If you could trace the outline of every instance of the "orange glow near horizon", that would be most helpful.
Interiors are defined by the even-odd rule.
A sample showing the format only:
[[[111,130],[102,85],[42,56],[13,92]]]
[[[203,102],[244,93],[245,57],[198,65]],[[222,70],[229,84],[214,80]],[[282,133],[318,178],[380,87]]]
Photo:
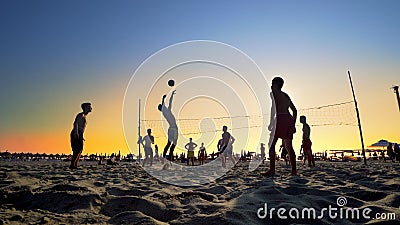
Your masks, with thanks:
[[[116,153],[120,150],[123,155],[131,153],[137,154],[138,150],[135,144],[130,151],[125,140],[122,125],[122,90],[113,96],[105,96],[103,101],[99,100],[93,103],[93,112],[88,115],[88,124],[85,136],[84,154]],[[365,148],[381,139],[385,139],[395,142],[399,142],[398,129],[400,118],[394,95],[389,89],[385,92],[369,92],[368,87],[372,81],[362,83],[356,83],[356,93],[358,98],[364,137]],[[35,132],[31,130],[2,134],[0,138],[0,151],[44,153],[60,153],[71,154],[69,139],[69,134],[72,128],[72,122],[78,110],[69,114],[65,113],[54,130],[42,128]],[[329,149],[361,149],[358,126],[321,126],[312,128],[311,138],[312,138],[314,152],[320,152]],[[303,99],[311,98],[314,92],[296,93],[297,89],[291,92],[295,103],[299,109],[311,106],[304,103]],[[298,155],[301,143],[301,124],[297,123],[297,131],[294,137],[293,144],[295,150]],[[159,147],[159,153],[161,153],[166,142],[166,138],[160,130],[154,130],[154,135],[157,136],[156,142]],[[202,106],[194,108],[192,113],[186,107],[180,116],[187,117],[191,114],[202,117],[206,116],[205,112],[198,110],[207,106]],[[178,140],[177,154],[184,150],[185,140]],[[217,150],[215,141],[206,146],[209,153]],[[159,111],[154,111],[155,118],[160,118]],[[216,124],[218,132],[216,136],[220,135],[220,124]],[[268,137],[262,137],[263,143],[268,143]],[[186,127],[180,131],[190,132],[190,128]],[[259,145],[254,149],[245,149],[252,151],[259,151]],[[137,141],[137,134],[129,138]],[[193,132],[198,132],[198,127],[193,127]],[[234,149],[235,153],[240,153],[240,149]],[[209,114],[211,118],[218,114]],[[317,103],[324,102],[317,98]],[[193,135],[194,139],[201,136]],[[133,126],[137,128],[137,121]],[[380,104],[385,107],[376,107]],[[198,145],[202,142],[199,138]],[[350,92],[346,88],[344,92]],[[145,135],[144,129],[141,135]],[[289,86],[288,91],[293,87]]]
[[[365,148],[381,139],[386,139],[393,142],[400,142],[398,134],[400,119],[396,99],[389,86],[396,81],[388,80],[381,84],[379,78],[374,77],[375,71],[356,71],[353,80],[359,105],[364,138]],[[123,81],[112,87],[109,92],[93,92],[92,96],[93,112],[88,115],[88,125],[85,134],[85,144],[83,154],[108,154],[120,151],[124,155],[131,153],[138,154],[138,148],[135,144],[129,149],[124,136],[122,121],[122,105],[125,88]],[[43,118],[54,118],[48,126],[28,125],[24,131],[20,125],[19,130],[1,134],[0,139],[0,151],[44,153],[60,153],[71,154],[69,139],[69,134],[72,128],[72,123],[75,116],[79,111],[79,100],[78,104],[69,102],[67,110],[58,112],[50,111]],[[337,103],[351,100],[351,92],[348,85],[345,72],[338,78],[336,71],[326,74],[326,77],[310,77],[306,79],[298,73],[289,71],[292,76],[286,75],[284,89],[291,97],[298,109]],[[314,152],[319,152],[329,149],[361,149],[358,126],[319,126],[312,127],[311,136]],[[177,116],[187,118],[225,115],[222,111],[218,113],[214,111],[208,113],[209,108],[216,108],[216,105],[209,107],[204,102],[192,107],[186,108]],[[161,154],[166,141],[165,136],[161,130],[153,130]],[[294,137],[293,144],[295,150],[298,155],[301,143],[301,124],[297,123],[297,131]],[[157,102],[148,102],[147,110],[155,110],[148,113],[157,119],[161,119],[161,115],[156,109],[159,99],[157,94]],[[176,154],[184,150],[185,140],[179,139]],[[208,143],[207,152],[216,151],[216,141]],[[30,114],[31,118],[23,118],[32,121],[36,120],[36,115],[44,116],[42,112],[35,112]],[[130,115],[133,122],[129,125],[137,130],[137,115]],[[138,136],[135,131],[128,139],[135,142]],[[221,134],[221,124],[216,124],[217,136]],[[181,131],[191,132],[191,127],[182,127]],[[169,89],[165,86],[165,90],[161,90],[155,94],[167,93]],[[49,109],[63,108],[65,104],[61,105],[55,105]],[[259,145],[252,149],[246,149],[246,151],[259,151]],[[262,142],[268,143],[268,137],[262,137]],[[240,153],[240,149],[234,147],[234,152]],[[377,90],[370,88],[378,83]],[[193,132],[198,131],[198,126],[193,127]],[[332,85],[315,85],[314,83],[323,84],[329,83]],[[183,90],[178,90],[177,95],[181,94]],[[141,133],[146,134],[143,126]],[[201,137],[196,143],[202,143]],[[199,138],[199,135],[193,135],[194,138]],[[356,76],[362,73],[364,77]],[[273,74],[279,73],[273,70]],[[177,97],[182,98],[183,94]]]
[[[93,111],[93,115],[89,114],[88,126],[85,135],[85,140],[84,154],[94,154],[115,153],[121,150],[121,154],[125,155],[130,153],[125,141],[123,132],[121,122],[115,122],[112,118],[116,118],[116,121],[121,121],[121,111],[117,110],[99,113],[99,106],[96,110]],[[71,154],[69,139],[69,135],[70,129],[52,132],[31,132],[2,135],[0,139],[1,147],[1,151],[18,152],[25,152],[54,154],[58,153]],[[325,127],[312,127],[312,131],[311,136],[313,144],[313,149],[315,152],[322,151],[329,149],[361,149],[358,126],[327,126]],[[367,148],[373,143],[381,139],[387,139],[390,141],[394,141],[398,140],[395,131],[395,126],[382,126],[388,129],[383,129],[379,121],[374,122],[375,114],[361,110],[361,115],[362,121],[371,121],[368,123],[363,123],[365,146]],[[301,143],[301,125],[298,124],[296,133],[293,142],[296,153],[298,153]],[[159,153],[162,153],[162,149],[166,142],[165,137],[159,131],[155,131],[157,137],[156,141],[159,147]],[[177,151],[178,155],[184,148],[183,140],[179,140]],[[216,150],[216,143],[214,142],[207,146],[209,153]],[[133,146],[132,152],[137,155],[137,146]],[[100,119],[100,114],[107,115],[104,119]],[[194,133],[198,131],[198,128],[193,128]],[[241,151],[238,149],[234,149],[237,154]],[[263,142],[267,143],[267,137],[265,137]],[[187,126],[184,132],[189,132]],[[196,138],[199,135],[192,135]],[[219,130],[218,134],[222,133]],[[131,138],[136,139],[136,136]]]

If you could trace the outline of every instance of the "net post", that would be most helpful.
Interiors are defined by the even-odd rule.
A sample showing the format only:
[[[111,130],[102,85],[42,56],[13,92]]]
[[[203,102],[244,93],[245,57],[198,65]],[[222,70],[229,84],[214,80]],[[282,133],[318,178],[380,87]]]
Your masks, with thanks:
[[[358,107],[358,105],[356,99],[355,94],[351,77],[350,72],[351,71],[348,71],[348,75],[351,87],[353,97],[355,105],[356,112],[358,123],[359,130],[361,143],[362,147],[362,152],[365,166],[366,165],[367,165],[366,157],[365,154],[364,143],[362,130],[360,118]]]
[[[398,104],[399,110],[400,113],[400,99],[399,90],[399,86],[394,86],[392,87],[396,96]]]
[[[140,132],[141,128],[140,124],[141,114],[140,107],[141,109],[141,99],[139,99],[138,116],[138,162],[140,163],[141,150],[141,146],[139,145],[141,145],[140,140],[141,142],[141,136]]]

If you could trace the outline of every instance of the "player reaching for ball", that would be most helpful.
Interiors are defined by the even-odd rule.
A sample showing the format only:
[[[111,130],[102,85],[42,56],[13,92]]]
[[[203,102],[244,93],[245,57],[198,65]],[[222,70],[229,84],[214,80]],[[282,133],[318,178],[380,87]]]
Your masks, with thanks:
[[[164,117],[167,121],[169,125],[168,132],[168,141],[164,149],[163,155],[164,159],[169,148],[169,160],[172,161],[173,156],[173,152],[177,144],[178,136],[178,128],[175,117],[174,116],[172,112],[172,105],[173,97],[175,94],[175,90],[174,90],[171,95],[169,100],[169,104],[167,108],[164,103],[166,96],[165,94],[162,98],[162,103],[158,105],[158,110],[161,111]]]

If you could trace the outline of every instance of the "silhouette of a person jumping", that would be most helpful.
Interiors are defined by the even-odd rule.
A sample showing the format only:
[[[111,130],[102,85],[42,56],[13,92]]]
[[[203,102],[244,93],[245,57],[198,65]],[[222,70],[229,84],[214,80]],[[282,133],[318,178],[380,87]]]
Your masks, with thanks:
[[[169,160],[172,161],[173,156],[173,152],[177,144],[178,136],[178,128],[175,117],[174,116],[171,110],[172,110],[172,105],[173,97],[175,94],[175,90],[174,90],[171,95],[169,100],[169,104],[167,108],[164,103],[166,96],[165,94],[162,98],[162,103],[158,105],[159,112],[160,110],[167,121],[169,125],[168,132],[168,141],[164,149],[163,155],[164,159],[169,148]]]
[[[81,107],[83,111],[77,114],[77,115],[73,124],[73,128],[70,134],[70,138],[71,146],[73,154],[71,160],[71,164],[69,168],[72,169],[77,169],[78,163],[83,149],[84,139],[83,135],[87,124],[87,116],[92,110],[91,103],[83,103],[82,102]]]

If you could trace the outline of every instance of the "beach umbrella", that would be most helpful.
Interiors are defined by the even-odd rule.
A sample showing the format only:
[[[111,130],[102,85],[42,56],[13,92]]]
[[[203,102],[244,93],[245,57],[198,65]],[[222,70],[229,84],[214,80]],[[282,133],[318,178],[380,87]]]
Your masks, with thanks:
[[[393,143],[386,140],[379,140],[379,141],[375,143],[368,147],[386,147],[390,145],[388,144],[393,144]]]

